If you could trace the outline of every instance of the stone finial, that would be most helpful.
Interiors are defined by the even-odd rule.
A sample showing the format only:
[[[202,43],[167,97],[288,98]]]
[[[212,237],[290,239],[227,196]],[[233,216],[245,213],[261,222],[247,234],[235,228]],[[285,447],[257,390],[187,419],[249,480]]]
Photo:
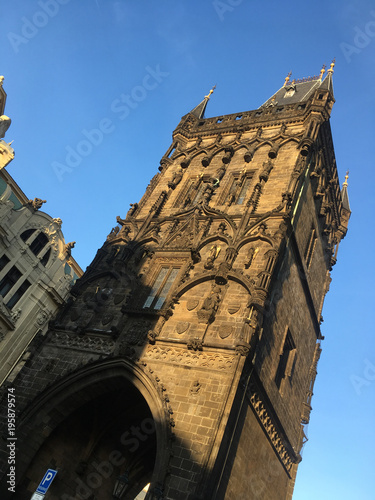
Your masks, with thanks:
[[[3,85],[4,80],[4,76],[0,76],[0,87],[4,86]]]

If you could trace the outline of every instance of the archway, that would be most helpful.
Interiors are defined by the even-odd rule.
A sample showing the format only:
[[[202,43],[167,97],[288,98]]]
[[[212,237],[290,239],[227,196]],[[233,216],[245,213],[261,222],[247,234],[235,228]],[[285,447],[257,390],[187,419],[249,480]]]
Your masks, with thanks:
[[[28,436],[23,445],[27,447],[38,440],[32,460],[25,464],[22,480],[17,486],[18,500],[28,500],[48,468],[57,469],[58,473],[48,492],[49,500],[111,500],[116,497],[116,488],[123,493],[117,497],[126,500],[134,500],[145,486],[160,479],[166,458],[164,410],[158,394],[146,376],[136,367],[131,367],[123,360],[113,360],[93,367],[89,367],[59,383],[60,387],[50,388],[48,401],[35,419],[37,407],[44,403],[40,400],[23,424]],[[44,394],[42,399],[46,401],[49,394]]]

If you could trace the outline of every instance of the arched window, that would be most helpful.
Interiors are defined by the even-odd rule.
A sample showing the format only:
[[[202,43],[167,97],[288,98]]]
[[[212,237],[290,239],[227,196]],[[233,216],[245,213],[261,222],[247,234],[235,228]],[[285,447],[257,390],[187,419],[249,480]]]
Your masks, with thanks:
[[[49,240],[47,236],[43,232],[39,232],[33,239],[32,236],[36,234],[36,229],[28,229],[23,232],[20,236],[22,240],[28,244],[30,249],[34,255],[40,258],[42,265],[46,266],[48,262],[49,258],[51,254],[51,247],[46,252],[42,252],[48,244]]]

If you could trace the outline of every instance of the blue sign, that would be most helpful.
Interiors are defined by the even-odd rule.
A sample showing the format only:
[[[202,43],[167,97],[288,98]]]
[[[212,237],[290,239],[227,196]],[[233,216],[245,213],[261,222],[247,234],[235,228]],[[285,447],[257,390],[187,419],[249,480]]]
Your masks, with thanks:
[[[47,491],[57,473],[57,471],[56,470],[48,469],[38,487],[36,491],[38,493],[40,493],[44,495]]]

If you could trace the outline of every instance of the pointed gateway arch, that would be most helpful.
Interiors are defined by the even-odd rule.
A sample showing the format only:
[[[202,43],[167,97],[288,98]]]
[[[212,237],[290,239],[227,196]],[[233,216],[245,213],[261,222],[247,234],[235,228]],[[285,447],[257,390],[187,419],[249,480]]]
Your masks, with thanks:
[[[25,478],[17,491],[20,498],[29,498],[28,493],[33,478],[37,479],[45,468],[57,467],[59,477],[49,491],[49,498],[65,500],[91,498],[112,499],[117,479],[121,477],[126,478],[125,494],[120,498],[133,498],[149,483],[156,485],[163,483],[170,458],[171,445],[170,416],[160,388],[132,363],[124,359],[117,359],[86,366],[65,377],[39,395],[24,413],[18,424],[19,454],[17,461],[17,472]]]
[[[110,499],[120,480],[127,488],[121,498],[131,500],[150,481],[147,500],[291,499],[303,439],[303,427],[310,419],[312,393],[321,346],[321,312],[340,240],[345,236],[350,214],[346,183],[340,191],[329,120],[333,103],[332,64],[325,79],[318,77],[289,82],[289,75],[281,88],[258,109],[214,118],[203,118],[208,98],[182,118],[173,135],[173,140],[140,202],[132,205],[125,219],[120,218],[84,275],[71,290],[71,299],[51,324],[47,336],[35,339],[28,360],[13,384],[17,393],[18,423],[17,486],[21,500],[29,497],[48,466],[60,470],[48,493],[51,500],[75,498]],[[0,464],[6,464],[6,447],[2,446]],[[0,465],[3,480],[9,470]],[[0,498],[11,498],[5,489]]]

